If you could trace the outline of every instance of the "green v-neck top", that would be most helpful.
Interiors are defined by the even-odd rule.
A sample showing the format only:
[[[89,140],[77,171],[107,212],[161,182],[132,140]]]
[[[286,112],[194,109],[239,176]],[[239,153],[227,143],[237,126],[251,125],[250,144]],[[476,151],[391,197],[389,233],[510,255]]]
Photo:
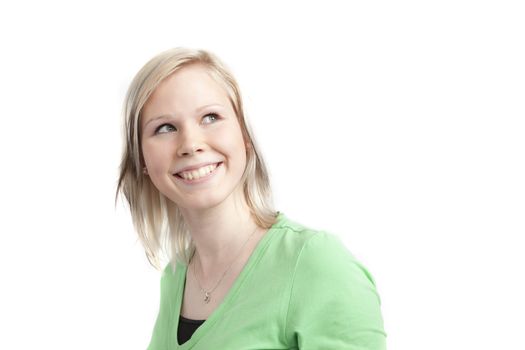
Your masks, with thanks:
[[[256,349],[360,349],[385,350],[386,335],[380,308],[380,299],[372,276],[352,255],[337,237],[329,233],[308,228],[292,221],[281,212],[275,223],[262,238],[223,301],[203,324],[196,330],[188,341],[179,346],[177,339],[177,331],[183,296],[187,266],[178,262],[174,269],[169,264],[164,271],[161,280],[160,308],[148,350],[192,349],[197,350],[223,349],[227,350]]]

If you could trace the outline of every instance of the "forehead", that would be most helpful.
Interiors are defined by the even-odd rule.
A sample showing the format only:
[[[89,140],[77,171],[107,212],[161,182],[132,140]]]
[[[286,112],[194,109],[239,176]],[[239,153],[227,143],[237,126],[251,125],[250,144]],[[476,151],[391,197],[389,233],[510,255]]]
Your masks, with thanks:
[[[142,118],[144,122],[153,117],[164,114],[184,114],[190,112],[199,107],[210,104],[221,104],[225,107],[230,106],[229,98],[226,90],[223,85],[217,79],[213,78],[207,68],[198,64],[194,64],[182,68],[169,76],[160,83],[148,99],[145,104],[142,110]]]

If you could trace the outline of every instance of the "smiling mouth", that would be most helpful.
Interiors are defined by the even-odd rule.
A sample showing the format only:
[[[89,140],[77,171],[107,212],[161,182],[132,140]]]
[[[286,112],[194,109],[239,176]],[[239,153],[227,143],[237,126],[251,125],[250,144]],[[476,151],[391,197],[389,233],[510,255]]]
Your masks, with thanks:
[[[187,181],[197,180],[203,178],[204,178],[211,174],[216,168],[222,164],[222,162],[218,162],[220,163],[211,164],[191,171],[187,171],[174,174],[177,177],[183,179]]]

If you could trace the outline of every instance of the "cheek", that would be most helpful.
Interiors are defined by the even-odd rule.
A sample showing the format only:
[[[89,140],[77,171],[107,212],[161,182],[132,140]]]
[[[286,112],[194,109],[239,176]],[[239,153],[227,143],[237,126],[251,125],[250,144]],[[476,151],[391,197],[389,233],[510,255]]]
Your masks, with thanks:
[[[221,134],[219,137],[225,149],[227,149],[229,154],[233,157],[239,160],[245,160],[246,156],[246,148],[242,134],[240,130],[229,130],[226,132]]]
[[[237,139],[237,141],[234,146],[233,144],[232,146],[235,151],[235,157],[236,157],[239,169],[240,172],[244,172],[245,166],[246,168],[247,156],[247,151],[246,146],[243,139],[241,134],[241,136]]]
[[[147,167],[149,172],[153,172],[156,170],[161,170],[165,166],[166,152],[166,147],[159,147],[159,145],[148,143],[144,143],[142,146],[143,155],[146,167]]]
[[[244,147],[244,140],[241,129],[236,121],[230,121],[226,126],[226,124],[218,128],[214,131],[214,135],[226,146],[230,148],[235,148]]]

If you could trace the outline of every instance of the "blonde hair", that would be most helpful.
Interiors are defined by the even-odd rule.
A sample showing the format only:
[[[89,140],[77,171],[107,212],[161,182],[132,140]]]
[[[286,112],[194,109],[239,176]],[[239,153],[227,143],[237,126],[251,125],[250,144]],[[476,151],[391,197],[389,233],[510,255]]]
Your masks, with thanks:
[[[141,146],[140,121],[142,109],[150,96],[160,83],[173,73],[190,64],[199,64],[206,67],[211,76],[224,87],[240,124],[243,136],[251,145],[247,150],[246,168],[240,181],[245,198],[256,223],[263,228],[269,228],[275,221],[277,213],[274,209],[268,172],[253,135],[245,119],[240,91],[237,83],[232,74],[216,56],[207,51],[182,48],[175,48],[161,53],[154,57],[142,67],[131,82],[124,101],[124,122],[123,126],[124,142],[115,202],[120,194],[124,195],[128,203],[134,226],[143,245],[149,261],[155,268],[160,268],[161,257],[166,256],[174,266],[174,259],[187,264],[191,258],[195,248],[182,215],[177,205],[158,191],[149,178],[143,172],[144,162]]]

